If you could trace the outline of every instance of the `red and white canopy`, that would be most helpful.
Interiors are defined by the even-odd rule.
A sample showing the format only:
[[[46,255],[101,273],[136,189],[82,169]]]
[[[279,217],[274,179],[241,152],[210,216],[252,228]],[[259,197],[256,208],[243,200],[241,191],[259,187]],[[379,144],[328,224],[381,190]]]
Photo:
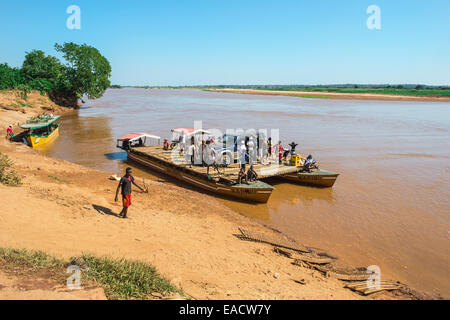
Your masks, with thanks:
[[[210,134],[210,132],[202,129],[186,128],[178,128],[170,130],[175,133],[182,134],[183,132],[187,135],[202,134]]]
[[[137,140],[140,138],[145,139],[143,138],[157,139],[157,140],[161,139],[161,137],[154,135],[146,133],[142,133],[137,132],[133,133],[130,133],[120,138],[118,138],[118,141],[131,140],[129,141]]]

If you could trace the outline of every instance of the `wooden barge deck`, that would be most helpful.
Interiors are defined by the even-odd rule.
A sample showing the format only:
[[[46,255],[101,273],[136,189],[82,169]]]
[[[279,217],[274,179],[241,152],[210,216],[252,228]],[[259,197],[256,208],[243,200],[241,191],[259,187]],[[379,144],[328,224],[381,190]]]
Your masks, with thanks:
[[[265,182],[259,181],[247,184],[237,184],[237,180],[239,171],[239,164],[232,164],[225,168],[219,168],[220,174],[210,166],[209,175],[206,173],[208,168],[197,165],[190,166],[186,164],[186,159],[184,155],[179,155],[179,150],[164,150],[162,146],[148,146],[144,147],[134,147],[127,151],[129,159],[158,172],[168,175],[180,180],[208,191],[249,201],[256,202],[267,202],[274,188]],[[265,179],[271,177],[297,173],[299,169],[297,167],[284,165],[276,166],[263,165],[259,164],[254,164],[254,169],[258,175],[258,179]]]
[[[132,151],[138,154],[142,154],[159,160],[166,163],[170,166],[174,166],[187,171],[190,171],[194,174],[204,175],[206,178],[207,172],[207,168],[198,165],[190,167],[186,165],[185,156],[180,156],[178,150],[165,150],[160,146],[151,146],[147,147],[132,148]],[[259,164],[254,164],[254,169],[258,175],[258,179],[264,179],[276,176],[281,176],[287,174],[293,174],[299,171],[298,167],[285,165],[273,166]],[[229,165],[225,168],[220,168],[220,175],[210,166],[209,174],[213,180],[217,181],[221,178],[233,181],[237,180],[240,168],[239,164],[236,163]]]

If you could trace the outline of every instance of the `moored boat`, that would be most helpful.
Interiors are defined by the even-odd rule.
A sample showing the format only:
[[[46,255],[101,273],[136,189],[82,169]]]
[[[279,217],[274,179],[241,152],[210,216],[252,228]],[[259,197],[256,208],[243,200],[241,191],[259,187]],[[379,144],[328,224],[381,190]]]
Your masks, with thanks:
[[[21,125],[21,128],[27,130],[26,135],[26,140],[29,145],[34,148],[41,146],[54,140],[59,136],[59,124],[60,116],[46,115],[41,115],[30,119],[24,124]]]
[[[332,187],[334,184],[339,174],[334,172],[322,170],[313,170],[309,172],[305,171],[300,171],[297,173],[291,173],[280,176],[281,179],[294,182],[300,184],[318,187]]]
[[[117,146],[127,152],[128,159],[152,170],[169,176],[209,192],[250,202],[266,203],[275,188],[261,180],[246,184],[245,183],[239,184],[236,179],[235,168],[223,169],[229,171],[229,174],[224,174],[220,175],[215,173],[207,174],[204,167],[195,165],[191,167],[186,165],[182,156],[176,151],[166,150],[160,145],[150,145],[146,142],[152,138],[160,140],[160,137],[144,133],[135,133],[118,139]],[[143,142],[137,144],[136,141]]]

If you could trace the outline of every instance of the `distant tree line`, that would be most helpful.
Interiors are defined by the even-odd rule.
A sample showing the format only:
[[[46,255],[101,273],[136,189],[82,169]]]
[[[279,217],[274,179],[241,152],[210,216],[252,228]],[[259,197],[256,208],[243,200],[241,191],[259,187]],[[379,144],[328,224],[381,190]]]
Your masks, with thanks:
[[[209,85],[187,86],[180,86],[177,88],[222,88],[245,89],[297,89],[306,88],[343,89],[350,89],[354,88],[365,89],[416,89],[418,90],[429,89],[450,90],[450,86],[435,86],[419,84],[338,84],[316,85],[298,85],[292,84],[294,85]]]
[[[188,88],[209,89],[224,89],[228,88],[233,89],[271,89],[273,90],[278,89],[283,90],[292,89],[394,89],[437,90],[450,90],[450,86],[437,86],[418,84],[333,84],[329,85],[202,85],[180,86],[133,86],[111,85],[110,88],[120,89],[123,88],[134,88],[155,89],[159,88],[172,89]]]
[[[61,105],[72,107],[77,107],[78,100],[86,96],[90,99],[100,98],[110,85],[111,67],[109,62],[97,49],[87,45],[79,45],[72,43],[64,43],[63,45],[55,44],[56,51],[61,52],[66,63],[62,63],[58,58],[46,54],[40,50],[35,50],[26,53],[25,59],[21,68],[15,68],[11,67],[6,63],[0,64],[0,90],[11,89],[19,90],[24,96],[32,90],[37,90],[43,93],[47,93],[52,100]]]

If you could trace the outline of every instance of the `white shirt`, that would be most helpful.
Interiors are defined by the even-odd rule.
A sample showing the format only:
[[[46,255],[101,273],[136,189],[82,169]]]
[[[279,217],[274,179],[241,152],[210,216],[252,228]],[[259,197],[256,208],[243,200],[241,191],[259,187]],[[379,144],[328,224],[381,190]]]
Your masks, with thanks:
[[[241,144],[238,149],[239,155],[239,157],[241,161],[241,163],[245,163],[245,159],[246,149],[245,144]]]
[[[249,140],[248,144],[247,145],[250,153],[250,151],[253,151],[255,145],[254,144],[253,140]]]

